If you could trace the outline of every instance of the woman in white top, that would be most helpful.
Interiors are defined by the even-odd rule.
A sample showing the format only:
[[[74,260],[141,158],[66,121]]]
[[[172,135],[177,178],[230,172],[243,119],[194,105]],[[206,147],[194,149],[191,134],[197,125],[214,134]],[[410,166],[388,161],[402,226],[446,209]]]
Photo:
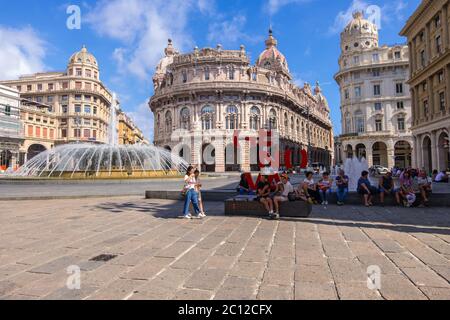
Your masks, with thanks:
[[[190,203],[192,202],[195,212],[201,218],[200,213],[201,211],[199,207],[198,196],[196,189],[196,181],[194,173],[194,168],[190,165],[187,170],[186,176],[184,178],[185,187],[184,185],[185,200],[183,214],[185,219],[192,219],[192,216],[189,211],[190,207]]]
[[[311,172],[307,172],[306,174],[306,178],[304,179],[303,186],[304,191],[308,199],[308,201],[312,201],[317,204],[320,200],[320,195],[317,189],[317,187],[313,177],[313,173]]]
[[[274,202],[275,210],[276,214],[274,218],[278,219],[279,217],[280,209],[279,211],[280,203],[283,202],[287,202],[289,199],[289,194],[294,192],[294,189],[292,185],[289,181],[289,178],[287,174],[283,174],[281,177],[281,182],[282,180],[281,187],[281,195],[274,197]]]

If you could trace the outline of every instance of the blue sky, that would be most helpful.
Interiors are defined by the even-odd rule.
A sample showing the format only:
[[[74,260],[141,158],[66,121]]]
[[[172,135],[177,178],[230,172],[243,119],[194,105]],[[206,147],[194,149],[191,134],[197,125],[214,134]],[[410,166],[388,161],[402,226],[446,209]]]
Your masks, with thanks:
[[[69,57],[84,44],[97,58],[100,64],[102,81],[112,90],[118,93],[123,109],[132,116],[148,138],[152,140],[153,117],[147,106],[147,102],[153,91],[151,80],[155,66],[161,57],[169,37],[174,39],[174,45],[183,53],[195,47],[215,47],[219,42],[227,49],[237,49],[241,44],[245,45],[254,63],[264,46],[269,26],[272,25],[279,48],[287,58],[291,72],[298,84],[319,81],[330,104],[336,134],[341,133],[338,88],[332,77],[338,70],[337,62],[340,53],[339,34],[356,9],[369,12],[374,5],[380,7],[380,44],[404,43],[405,39],[397,35],[407,19],[419,4],[419,0],[380,1],[376,0],[209,0],[105,0],[91,1],[23,0],[19,1],[2,1],[2,10],[0,14],[0,79],[10,79],[24,73],[65,70]],[[66,12],[68,5],[78,5],[81,9],[81,30],[70,30],[65,26],[69,16]]]

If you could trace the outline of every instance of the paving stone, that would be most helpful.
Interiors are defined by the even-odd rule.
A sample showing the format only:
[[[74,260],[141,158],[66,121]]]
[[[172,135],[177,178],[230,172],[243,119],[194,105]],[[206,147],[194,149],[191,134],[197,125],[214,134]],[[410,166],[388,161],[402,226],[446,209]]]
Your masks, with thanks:
[[[281,269],[269,268],[265,271],[262,283],[266,285],[277,285],[290,286],[293,284],[294,278],[294,270],[292,269]]]
[[[302,282],[295,282],[295,300],[336,300],[338,299],[335,286],[331,283],[324,283]]]
[[[140,287],[142,287],[147,281],[132,280],[124,279],[117,279],[108,285],[101,288],[91,294],[86,298],[89,300],[123,300]]]
[[[262,285],[259,290],[258,294],[257,299],[262,300],[293,300],[294,297],[294,293],[293,286],[282,286],[266,285]]]
[[[380,239],[374,239],[374,240],[379,247],[380,247],[383,252],[390,253],[398,253],[405,252],[405,249],[399,245],[396,241],[388,239],[378,240]]]
[[[155,254],[155,257],[168,258],[176,258],[180,256],[190,249],[193,245],[192,243],[186,242],[177,242]]]
[[[446,301],[450,300],[450,290],[449,288],[445,288],[425,287],[421,287],[420,290],[431,300],[446,300]]]
[[[136,266],[131,268],[127,273],[121,274],[121,278],[135,280],[147,280],[155,276],[165,268],[169,266],[174,260],[173,258],[153,257],[148,259],[144,262]],[[124,266],[117,266],[120,267],[124,270]]]
[[[433,287],[450,288],[450,284],[436,273],[427,268],[402,268],[402,271],[418,286],[428,286]]]
[[[330,270],[328,265],[315,266],[301,265],[296,268],[295,273],[295,282],[305,282],[324,283],[328,283],[333,282],[333,278]]]
[[[427,300],[427,297],[407,278],[403,275],[384,275],[381,279],[381,285],[380,292],[383,298],[389,300]]]
[[[380,294],[379,294],[377,290],[373,290],[368,288],[367,282],[351,282],[347,283],[336,283],[337,290],[339,297],[339,299],[344,300],[381,300],[382,298]]]
[[[387,256],[389,258],[393,261],[396,266],[400,268],[405,267],[419,268],[425,266],[423,263],[408,252],[409,253],[388,253]]]
[[[366,270],[357,260],[351,259],[353,260],[343,259],[328,259],[330,267],[334,280],[338,283],[346,283],[352,281],[359,282],[367,280],[367,275]]]
[[[173,297],[172,299],[177,300],[192,300],[196,301],[197,300],[202,301],[211,299],[213,295],[212,291],[199,290],[189,289],[182,289],[178,291],[177,291]]]
[[[265,268],[265,263],[257,262],[249,262],[239,261],[233,268],[230,272],[230,275],[239,277],[248,278],[252,278],[261,279],[263,276]]]
[[[226,276],[227,272],[226,270],[216,269],[202,269],[195,272],[187,281],[183,286],[187,288],[192,288],[206,290],[213,290],[217,288]]]
[[[215,255],[208,258],[203,268],[212,269],[231,269],[231,268],[235,263],[237,261],[237,257]]]
[[[244,247],[244,244],[242,243],[231,243],[227,242],[219,247],[215,253],[215,255],[232,256],[238,256],[242,251]]]
[[[382,274],[397,274],[401,273],[400,269],[394,264],[386,257],[380,254],[376,254],[378,255],[364,255],[358,256],[358,259],[361,263],[363,268],[367,270],[370,267],[375,266],[380,268]]]
[[[202,265],[203,265],[205,261],[208,257],[212,255],[213,251],[209,250],[210,249],[192,248],[194,249],[190,250],[188,255],[185,255],[175,262],[171,267],[176,268],[183,269],[194,270],[198,268]]]
[[[437,266],[429,265],[430,268],[439,275],[443,278],[448,282],[450,282],[450,265],[448,266]]]
[[[34,268],[30,270],[30,272],[37,273],[52,274],[58,272],[64,272],[69,267],[73,265],[77,265],[81,263],[82,262],[80,258],[79,257],[71,256],[66,256],[51,261],[47,263],[40,266]]]

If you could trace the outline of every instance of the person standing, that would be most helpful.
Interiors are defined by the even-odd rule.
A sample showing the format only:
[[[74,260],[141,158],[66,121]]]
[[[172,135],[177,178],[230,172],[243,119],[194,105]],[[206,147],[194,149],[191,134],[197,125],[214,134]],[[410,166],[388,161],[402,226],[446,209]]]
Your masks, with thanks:
[[[348,187],[349,183],[349,177],[346,175],[344,170],[339,170],[339,176],[336,177],[337,193],[337,197],[338,201],[337,202],[338,206],[340,206],[344,205],[349,191]]]
[[[200,210],[199,217],[203,218],[206,217],[206,216],[202,199],[201,190],[202,185],[200,181],[200,172],[197,168],[194,172],[194,174],[196,181],[196,187],[195,189],[198,194],[198,198],[199,206]]]
[[[192,203],[196,214],[199,215],[201,211],[199,207],[198,196],[196,189],[196,181],[194,171],[194,167],[189,166],[185,175],[184,180],[185,185],[183,191],[185,195],[185,200],[184,204],[183,215],[185,219],[192,219],[193,217],[189,211],[191,202]]]

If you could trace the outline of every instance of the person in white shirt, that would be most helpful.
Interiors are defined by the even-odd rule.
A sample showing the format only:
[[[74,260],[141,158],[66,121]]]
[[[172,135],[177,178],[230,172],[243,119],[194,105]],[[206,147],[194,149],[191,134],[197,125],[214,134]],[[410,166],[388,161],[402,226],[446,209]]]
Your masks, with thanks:
[[[449,178],[446,172],[447,171],[442,171],[440,172],[436,175],[435,182],[440,183],[447,183],[449,182]]]
[[[183,193],[185,197],[185,201],[183,210],[183,214],[184,218],[188,219],[192,219],[192,216],[189,211],[190,207],[190,203],[192,202],[195,212],[199,218],[203,217],[200,215],[201,211],[199,207],[198,193],[196,189],[197,182],[194,173],[194,168],[190,165],[184,178],[184,184]]]
[[[280,203],[289,201],[289,194],[294,192],[294,189],[292,185],[289,181],[288,175],[284,173],[281,177],[282,184],[281,185],[282,190],[280,195],[274,197],[274,201],[275,213],[276,211],[274,218],[279,219],[279,211]]]
[[[429,201],[428,196],[431,193],[432,189],[432,185],[431,178],[428,177],[424,171],[421,171],[418,178],[417,179],[418,188],[421,194],[422,200],[420,207],[424,207],[428,205]]]

